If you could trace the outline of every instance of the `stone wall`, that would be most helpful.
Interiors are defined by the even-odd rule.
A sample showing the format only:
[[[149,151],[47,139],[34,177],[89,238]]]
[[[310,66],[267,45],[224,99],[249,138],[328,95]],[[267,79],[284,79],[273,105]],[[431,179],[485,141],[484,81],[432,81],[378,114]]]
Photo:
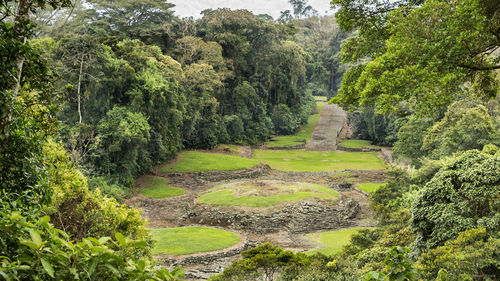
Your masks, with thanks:
[[[209,182],[218,182],[237,179],[251,179],[261,177],[267,173],[272,169],[267,165],[263,164],[252,168],[248,168],[234,171],[214,171],[196,172],[174,173],[170,173],[161,175],[168,179],[169,183],[181,183],[187,178],[194,179],[196,182],[196,184],[203,184]]]
[[[297,150],[304,149],[306,146],[305,140],[304,143],[299,144],[290,146],[273,147],[267,146],[266,145],[265,149],[272,150]]]
[[[213,253],[201,254],[190,256],[183,258],[179,259],[173,258],[168,258],[160,259],[161,263],[166,266],[173,267],[194,265],[203,264],[209,264],[219,260],[223,258],[237,256],[242,252],[251,248],[255,247],[260,244],[256,242],[248,239],[245,243],[238,247]]]
[[[292,204],[288,204],[276,211],[268,213],[261,213],[249,211],[240,211],[236,209],[198,204],[186,213],[183,218],[197,224],[201,224],[224,227],[256,234],[274,233],[283,230],[293,233],[303,233],[322,230],[328,230],[352,226],[352,222],[361,210],[358,202],[346,196],[342,196],[336,205],[324,205],[318,202],[303,202]]]
[[[340,150],[350,152],[377,152],[382,150],[380,148],[366,147],[355,147],[357,148],[351,147],[347,147],[339,145],[337,145],[337,149]]]

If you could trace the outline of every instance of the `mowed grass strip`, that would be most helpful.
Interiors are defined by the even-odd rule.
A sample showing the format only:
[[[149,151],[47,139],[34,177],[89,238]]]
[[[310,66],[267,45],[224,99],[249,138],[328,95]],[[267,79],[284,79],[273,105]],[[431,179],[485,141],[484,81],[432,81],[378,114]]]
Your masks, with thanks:
[[[372,141],[364,140],[360,140],[344,139],[346,140],[342,140],[339,145],[342,146],[352,148],[358,148],[367,147],[378,148],[379,146],[372,145],[371,142]]]
[[[339,194],[337,192],[326,187],[314,184],[304,183],[298,183],[294,185],[274,185],[274,194],[266,195],[259,195],[259,193],[264,192],[265,194],[265,188],[254,186],[238,186],[228,187],[225,185],[210,190],[214,190],[199,197],[197,201],[201,203],[222,206],[236,206],[259,207],[268,207],[280,204],[286,202],[295,202],[311,198],[317,198],[333,200],[338,198]],[[243,191],[243,195],[238,196],[237,191]]]
[[[322,101],[325,102],[327,101],[327,97],[325,96],[313,96],[315,100],[315,101],[320,102]]]
[[[164,198],[181,195],[185,193],[184,189],[168,186],[168,182],[165,178],[154,176],[146,176],[143,180],[140,187],[140,194],[145,197],[149,197],[158,199],[159,198]]]
[[[365,228],[350,228],[348,229],[344,229],[324,232],[312,233],[306,235],[306,237],[319,244],[323,246],[323,248],[321,248],[309,251],[308,254],[321,253],[325,255],[332,255],[337,253],[341,251],[343,247],[349,243],[352,235]]]
[[[279,136],[272,139],[273,140],[268,142],[265,144],[269,147],[284,147],[296,145],[301,144],[304,139],[307,143],[310,138],[312,133],[318,122],[321,113],[326,102],[317,102],[317,109],[318,113],[311,115],[308,120],[307,124],[300,128],[298,132],[292,135],[288,136]]]
[[[234,233],[227,231],[205,227],[177,227],[173,228],[162,228],[149,230],[156,243],[153,249],[153,255],[167,254],[176,255],[182,255],[220,250],[230,247],[236,244],[240,241],[240,237]]]
[[[180,154],[174,162],[165,165],[160,168],[160,172],[164,173],[179,172],[209,171],[222,170],[236,170],[253,167],[259,165],[259,162],[254,159],[250,159],[231,155],[193,151],[187,151]]]
[[[254,150],[254,158],[266,164],[275,169],[285,171],[309,171],[313,172],[330,171],[340,171],[348,169],[353,170],[372,170],[385,169],[385,164],[379,157],[378,159],[376,152],[331,152],[313,151],[291,150]]]
[[[370,194],[373,193],[379,188],[384,185],[386,184],[384,183],[360,183],[362,184],[358,184],[357,187],[358,188],[363,191]]]

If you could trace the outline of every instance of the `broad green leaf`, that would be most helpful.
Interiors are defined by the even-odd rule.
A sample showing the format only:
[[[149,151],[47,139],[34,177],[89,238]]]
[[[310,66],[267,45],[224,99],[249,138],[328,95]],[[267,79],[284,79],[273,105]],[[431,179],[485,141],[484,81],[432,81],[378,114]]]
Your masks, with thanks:
[[[35,229],[30,229],[29,232],[32,240],[37,246],[37,248],[41,247],[43,242],[41,237],[37,230],[33,230]]]
[[[115,237],[120,244],[124,245],[126,244],[126,240],[124,236],[120,233],[118,231],[115,235]]]
[[[106,237],[103,237],[99,238],[98,242],[102,245],[103,244],[110,240],[112,238],[110,237],[104,236]]]
[[[41,258],[41,262],[43,267],[48,274],[53,278],[54,278],[54,270],[52,266],[48,261],[43,258]]]

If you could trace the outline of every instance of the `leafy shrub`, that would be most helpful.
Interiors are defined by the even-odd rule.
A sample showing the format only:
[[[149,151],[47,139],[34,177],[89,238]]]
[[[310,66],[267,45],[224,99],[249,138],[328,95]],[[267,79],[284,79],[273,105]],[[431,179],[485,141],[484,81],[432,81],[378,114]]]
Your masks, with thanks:
[[[44,157],[47,168],[49,185],[53,190],[52,202],[49,206],[45,208],[44,212],[51,217],[53,222],[56,227],[62,229],[78,241],[86,237],[114,236],[118,231],[135,239],[149,239],[145,225],[140,215],[140,211],[117,203],[114,199],[103,197],[98,189],[89,192],[86,179],[78,170],[73,167],[68,155],[60,144],[50,141],[44,146]],[[142,254],[147,254],[148,251]]]
[[[421,255],[415,267],[419,270],[420,277],[426,280],[431,280],[437,278],[440,269],[446,270],[449,280],[493,279],[497,277],[500,261],[499,257],[500,249],[500,239],[494,237],[483,228],[475,228],[460,233],[457,239],[449,241],[443,246],[432,249]]]
[[[445,164],[425,186],[412,206],[412,217],[410,223],[412,228],[418,235],[415,245],[417,250],[421,251],[443,245],[446,241],[456,238],[460,232],[477,227],[484,227],[490,230],[498,230],[500,226],[500,172],[500,157],[498,153],[493,155],[474,150],[464,152],[458,156],[448,159]]]
[[[0,275],[6,280],[175,280],[183,275],[183,271],[179,269],[170,272],[164,268],[156,270],[153,263],[147,259],[134,259],[134,254],[147,245],[144,241],[130,239],[117,232],[114,239],[109,237],[93,238],[85,238],[77,243],[71,243],[69,235],[50,224],[50,218],[46,216],[32,222],[15,211],[10,213],[0,213],[0,228],[2,232],[0,239]]]
[[[279,104],[273,108],[271,115],[272,120],[274,125],[275,133],[282,135],[286,135],[291,134],[297,130],[298,125],[295,119],[287,105],[283,104]]]
[[[484,145],[491,143],[499,144],[497,129],[493,119],[489,114],[487,108],[481,105],[467,106],[463,100],[450,105],[445,115],[440,121],[435,123],[427,132],[423,141],[422,148],[432,159],[438,159],[442,157],[451,155],[456,152],[474,149],[482,149]]]

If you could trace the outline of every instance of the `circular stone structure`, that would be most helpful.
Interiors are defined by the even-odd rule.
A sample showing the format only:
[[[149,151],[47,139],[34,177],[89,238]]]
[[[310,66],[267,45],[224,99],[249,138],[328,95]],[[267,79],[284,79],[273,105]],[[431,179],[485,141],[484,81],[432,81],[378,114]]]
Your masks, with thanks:
[[[241,240],[240,236],[232,232],[214,228],[197,226],[191,226],[187,227],[159,228],[150,230],[154,240],[156,240],[156,244],[153,250],[153,255],[186,255],[198,253],[214,251],[224,249],[236,245]]]
[[[256,180],[252,181],[241,181],[220,185],[210,189],[203,193],[196,201],[200,203],[221,206],[262,207],[269,207],[284,203],[292,203],[312,198],[331,200],[337,199],[339,195],[336,191],[320,185],[300,182],[289,183],[281,181],[265,180]]]

